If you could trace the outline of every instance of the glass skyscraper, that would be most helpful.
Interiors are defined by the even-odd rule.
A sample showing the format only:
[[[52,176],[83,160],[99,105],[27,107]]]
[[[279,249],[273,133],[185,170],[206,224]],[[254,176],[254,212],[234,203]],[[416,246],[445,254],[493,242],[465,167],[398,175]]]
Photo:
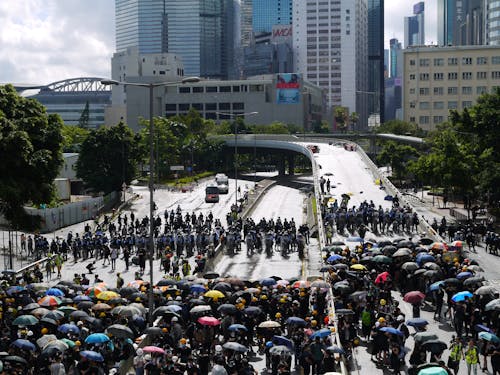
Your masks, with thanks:
[[[385,92],[384,87],[384,0],[368,0],[368,94],[360,93],[360,95],[368,95],[369,113],[379,113],[381,117],[380,120],[383,124],[384,102],[384,96]]]
[[[285,25],[292,24],[292,0],[252,0],[253,16],[252,25],[254,33],[271,32],[273,25],[281,24]]]
[[[115,0],[116,44],[116,52],[125,51],[129,47],[137,46],[141,54],[161,53],[165,52],[165,34],[163,28],[163,19],[166,0]]]
[[[404,40],[404,44],[405,48],[412,46],[421,45],[419,46],[425,45],[425,36],[424,17],[424,13],[425,7],[424,2],[420,2],[414,5],[413,10],[414,15],[409,17],[404,17],[404,31],[405,35]]]

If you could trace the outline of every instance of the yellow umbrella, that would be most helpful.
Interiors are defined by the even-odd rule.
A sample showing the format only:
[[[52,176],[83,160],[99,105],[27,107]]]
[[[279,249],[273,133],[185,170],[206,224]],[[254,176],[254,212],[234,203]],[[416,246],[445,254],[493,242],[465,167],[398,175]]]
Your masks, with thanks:
[[[361,271],[366,271],[367,269],[364,265],[360,264],[354,264],[353,266],[352,264],[350,268],[354,270]]]
[[[223,293],[217,290],[210,290],[203,295],[206,297],[213,298],[223,298],[226,296]]]
[[[112,291],[103,291],[97,295],[97,298],[104,301],[108,301],[115,298],[119,298],[121,297],[120,294],[117,293]]]

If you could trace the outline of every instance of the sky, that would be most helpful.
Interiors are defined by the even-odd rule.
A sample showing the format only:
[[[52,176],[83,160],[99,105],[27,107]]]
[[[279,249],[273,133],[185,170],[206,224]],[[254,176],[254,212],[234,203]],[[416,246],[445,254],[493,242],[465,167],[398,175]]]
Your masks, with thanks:
[[[110,77],[111,59],[115,47],[114,0],[0,0],[0,83],[26,83],[47,84],[68,78],[85,77]],[[385,0],[385,44],[387,49],[391,38],[396,38],[403,42],[404,16],[412,15],[412,6],[418,1],[396,0]],[[436,0],[426,1],[426,43],[436,43],[437,39],[435,26],[437,14]]]

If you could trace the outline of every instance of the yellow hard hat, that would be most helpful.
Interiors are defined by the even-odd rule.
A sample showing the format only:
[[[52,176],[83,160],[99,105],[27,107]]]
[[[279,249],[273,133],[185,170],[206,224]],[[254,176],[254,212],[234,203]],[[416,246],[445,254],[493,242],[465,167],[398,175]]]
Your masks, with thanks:
[[[385,323],[386,320],[384,319],[386,318],[380,317],[378,320],[379,323]]]
[[[380,302],[380,304],[381,306],[385,306],[386,304],[386,300],[385,299],[381,299]]]
[[[81,346],[81,342],[78,340],[76,341],[75,342],[76,347],[77,346]]]
[[[44,327],[44,328],[41,329],[41,333],[44,334],[44,335],[48,333],[48,329]]]
[[[267,300],[267,294],[266,296],[265,294],[261,296],[260,299],[263,300]]]
[[[311,323],[311,324],[314,328],[317,324],[317,321],[316,320],[312,320]]]
[[[279,312],[275,314],[275,318],[281,318],[281,316],[282,316],[280,312]]]

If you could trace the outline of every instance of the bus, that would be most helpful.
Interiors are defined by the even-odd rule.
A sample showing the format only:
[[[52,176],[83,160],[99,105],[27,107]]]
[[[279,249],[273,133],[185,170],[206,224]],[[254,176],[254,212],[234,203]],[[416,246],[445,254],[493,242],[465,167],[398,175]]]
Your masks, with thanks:
[[[215,203],[219,202],[219,189],[217,185],[208,185],[205,190],[205,202],[208,203]]]

